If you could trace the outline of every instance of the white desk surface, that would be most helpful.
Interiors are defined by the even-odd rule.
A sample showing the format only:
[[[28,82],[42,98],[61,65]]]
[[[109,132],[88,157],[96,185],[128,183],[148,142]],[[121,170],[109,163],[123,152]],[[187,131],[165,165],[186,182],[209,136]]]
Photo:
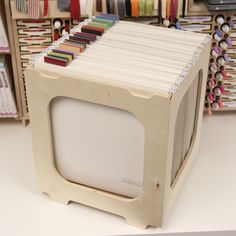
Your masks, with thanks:
[[[164,225],[162,229],[154,228],[150,228],[143,230],[128,225],[124,219],[120,217],[85,206],[75,203],[67,205],[63,205],[53,201],[45,194],[40,193],[37,187],[34,170],[34,161],[32,151],[32,146],[29,125],[25,128],[19,123],[0,120],[0,236],[45,236],[49,235],[64,236],[109,235],[155,234],[181,232],[186,232],[236,230],[236,112],[232,113],[216,114],[212,117],[204,117],[200,147],[198,157],[192,166],[192,168],[182,187],[167,221]]]

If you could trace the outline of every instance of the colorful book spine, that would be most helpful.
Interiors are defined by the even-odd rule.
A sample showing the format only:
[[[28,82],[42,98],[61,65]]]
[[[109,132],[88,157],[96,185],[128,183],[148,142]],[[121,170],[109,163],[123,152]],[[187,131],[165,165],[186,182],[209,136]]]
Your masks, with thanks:
[[[118,17],[111,14],[101,14],[101,15],[83,22],[79,24],[78,30],[76,30],[72,33],[70,35],[66,36],[60,40],[56,47],[50,48],[47,53],[44,57],[44,62],[61,66],[65,67],[74,60],[74,58],[85,50],[87,45],[93,43],[101,36],[120,19],[116,18]]]

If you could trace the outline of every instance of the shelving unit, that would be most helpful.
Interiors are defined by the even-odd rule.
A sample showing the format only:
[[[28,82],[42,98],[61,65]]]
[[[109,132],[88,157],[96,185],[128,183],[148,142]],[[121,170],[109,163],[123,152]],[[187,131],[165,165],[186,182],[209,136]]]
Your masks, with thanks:
[[[205,106],[206,106],[206,111],[229,111],[236,110],[236,43],[236,11],[208,11],[203,1],[199,0],[189,0],[187,6],[187,10],[185,18],[180,18],[179,20],[182,30],[191,31],[199,33],[203,33],[208,34],[212,36],[212,41],[219,49],[219,53],[216,55],[210,55],[210,59],[214,61],[209,63],[209,75],[215,80],[215,85],[208,83],[207,86]],[[228,45],[225,49],[220,47],[220,43],[224,38],[225,35],[228,35],[232,42],[232,46]],[[226,33],[221,30],[221,25],[228,23],[227,17],[230,17],[232,21],[232,25],[230,30]],[[217,58],[223,55],[224,49],[226,52],[226,56],[230,58],[228,63],[225,58],[225,63],[221,65],[217,62]],[[216,79],[216,73],[221,71],[219,70],[222,65],[227,75],[220,80]],[[213,36],[216,31],[215,26],[219,28],[222,34],[220,38],[216,40]],[[224,16],[223,22],[220,24],[216,22],[216,17],[220,15]],[[210,70],[212,63],[216,63],[216,71]],[[207,96],[209,95],[213,95],[213,100],[209,100]],[[222,91],[214,92],[220,87]],[[224,89],[227,90],[228,94],[224,94]],[[230,101],[232,103],[230,105],[226,102]],[[221,83],[224,88],[222,90]],[[211,49],[214,49],[213,45]]]
[[[236,79],[236,74],[234,75],[236,71],[236,60],[233,59],[236,58],[236,18],[236,11],[208,11],[203,1],[195,0],[189,0],[187,17],[195,16],[196,17],[207,16],[211,16],[211,22],[204,23],[198,23],[198,25],[204,24],[208,24],[211,28],[210,32],[205,32],[212,35],[212,43],[216,43],[216,44],[220,49],[220,54],[215,57],[210,54],[210,59],[213,59],[217,66],[217,71],[219,71],[220,65],[216,63],[216,58],[222,55],[223,49],[219,47],[219,43],[223,38],[225,34],[228,34],[232,41],[232,46],[228,46],[226,50],[225,50],[229,57],[231,62],[225,62],[223,66],[224,66],[225,70],[229,77],[222,79],[222,84],[225,89],[233,88],[235,91],[229,94],[235,101],[235,105],[228,107],[224,105],[225,100],[223,98],[222,100],[224,107],[215,108],[211,105],[211,101],[207,101],[207,94],[212,93],[215,86],[211,86],[207,85],[206,102],[213,111],[229,111],[236,110],[236,83],[234,80]],[[219,27],[220,30],[221,24],[216,23],[216,17],[222,14],[224,18],[224,22],[227,22],[225,18],[230,17],[233,24],[233,26],[229,32],[230,33],[226,33],[222,31],[222,35],[221,39],[217,40],[214,39],[213,34],[216,32],[215,27]],[[209,70],[209,75],[212,74],[215,80],[215,73]],[[225,96],[223,97],[228,97],[228,95],[224,95],[220,94],[220,97]],[[213,94],[216,100],[218,94]],[[200,33],[205,33],[201,31],[200,31]],[[209,62],[209,67],[211,64]],[[215,81],[218,83],[218,80]]]
[[[23,125],[25,125],[25,120],[23,116],[22,109],[22,105],[21,96],[19,88],[19,83],[17,71],[17,64],[15,56],[16,55],[15,53],[14,42],[12,32],[12,27],[10,19],[9,20],[10,9],[6,3],[6,1],[3,1],[1,8],[1,12],[5,17],[6,21],[5,22],[5,26],[7,30],[8,34],[8,38],[10,46],[10,51],[2,54],[4,54],[10,57],[11,64],[12,68],[14,84],[14,88],[13,88],[15,93],[16,103],[18,113],[18,117],[14,119],[22,121]]]
[[[6,28],[7,30],[6,16],[5,12],[4,7],[0,7],[0,16],[2,20],[3,25],[6,31],[7,31]],[[0,55],[6,55],[10,54],[10,49],[8,50],[0,51]]]
[[[23,46],[37,46],[37,44],[31,45],[28,43],[22,43],[21,39],[25,37],[30,37],[32,36],[22,35],[18,31],[25,28],[32,28],[32,26],[23,25],[19,24],[20,21],[25,20],[33,20],[29,18],[28,14],[20,12],[15,9],[13,0],[4,0],[7,19],[7,26],[9,34],[9,39],[11,47],[11,52],[7,53],[11,55],[14,78],[15,90],[17,106],[19,115],[17,119],[23,121],[21,122],[25,125],[29,119],[28,114],[27,96],[26,91],[24,77],[24,71],[27,64],[32,56],[37,54],[32,52],[22,51]],[[201,28],[196,28],[195,32],[211,34],[213,33],[215,22],[215,16],[221,12],[209,12],[201,0],[189,0],[188,3],[186,16],[181,23],[181,24],[185,30],[190,30],[187,28],[193,24]],[[53,41],[53,29],[54,31],[53,20],[59,18],[64,21],[69,20],[72,26],[79,23],[76,21],[70,21],[70,12],[61,12],[57,7],[57,0],[49,0],[49,9],[48,16],[45,18],[42,17],[38,20],[44,20],[49,22],[49,24],[43,25],[37,25],[33,28],[40,28],[47,29],[51,32],[45,35],[40,35],[43,37],[48,37],[49,40],[42,44],[45,46],[50,45]],[[156,14],[151,17],[135,17],[125,18],[125,20],[132,21],[137,21],[142,22],[148,24],[159,25],[158,20],[157,12],[154,13]],[[184,22],[185,18],[192,17],[206,16],[212,18],[207,22]],[[227,12],[227,15],[231,15],[236,23],[236,12]],[[225,110],[236,110],[236,108],[227,108],[222,109],[218,109],[218,111]],[[40,0],[41,9],[43,9],[43,2],[44,1]],[[229,66],[233,68],[236,66],[236,62]],[[236,50],[236,43],[232,48]],[[236,51],[232,57],[236,56]],[[236,38],[232,39],[236,42]]]
[[[30,19],[27,13],[17,11],[14,4],[14,0],[5,0],[5,5],[6,13],[8,21],[8,29],[12,37],[10,39],[13,46],[12,55],[14,59],[14,68],[16,91],[17,98],[19,110],[19,119],[23,121],[24,126],[29,120],[28,111],[27,96],[25,84],[24,71],[26,67],[29,62],[35,55],[43,50],[53,42],[54,28],[53,23],[54,19],[61,19],[64,25],[66,20],[69,20],[71,27],[78,24],[78,21],[72,21],[70,18],[70,12],[63,12],[57,9],[57,0],[50,0],[48,4],[48,14],[46,18],[42,17],[42,16],[38,19]],[[33,37],[38,37],[45,38],[44,42],[33,43],[25,39]],[[32,34],[24,32],[25,29],[33,29],[37,31],[36,29],[45,30],[45,32]],[[40,8],[42,13],[43,5],[44,1],[40,0]]]
[[[0,119],[18,119],[18,117],[16,118],[15,104],[14,103],[16,102],[17,110],[19,110],[17,102],[18,100],[14,98],[16,94],[15,89],[15,83],[12,83],[11,80],[12,79],[14,80],[14,75],[11,79],[12,70],[13,71],[12,67],[13,67],[15,62],[13,57],[12,54],[14,50],[14,48],[12,51],[12,45],[9,32],[6,13],[5,8],[4,1],[1,5],[0,10],[0,14],[3,26],[3,36],[6,32],[7,38],[7,40],[9,44],[9,48],[6,49],[2,51],[0,51],[0,56],[4,56],[6,64],[6,68],[3,68],[2,75],[7,76],[6,78],[2,77],[3,81],[5,81],[3,86],[5,89],[5,93],[1,94],[3,101],[6,110],[3,113],[4,115],[0,117]],[[14,105],[14,108],[14,115],[10,113],[12,110],[11,110]],[[8,83],[12,84],[11,85],[10,87]],[[13,93],[13,98],[11,93],[11,92]],[[16,101],[12,101],[15,100],[17,100]],[[12,100],[9,99],[14,99]]]

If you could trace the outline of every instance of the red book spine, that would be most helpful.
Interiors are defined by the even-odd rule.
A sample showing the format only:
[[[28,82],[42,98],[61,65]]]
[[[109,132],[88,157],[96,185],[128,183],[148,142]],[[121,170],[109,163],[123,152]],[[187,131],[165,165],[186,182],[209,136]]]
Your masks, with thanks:
[[[52,64],[66,67],[67,66],[67,62],[62,60],[59,60],[55,58],[50,58],[52,57],[45,56],[44,58],[44,62],[46,62]]]
[[[98,31],[99,32],[104,33],[104,28],[95,27],[87,25],[85,25],[81,27],[83,28],[81,29],[86,29],[94,31]]]

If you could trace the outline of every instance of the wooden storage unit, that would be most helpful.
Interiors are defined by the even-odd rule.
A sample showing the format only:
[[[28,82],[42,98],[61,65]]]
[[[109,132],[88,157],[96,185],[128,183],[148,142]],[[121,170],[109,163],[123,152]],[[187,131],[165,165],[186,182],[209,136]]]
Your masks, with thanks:
[[[14,84],[13,91],[15,92],[16,104],[18,113],[18,117],[13,119],[21,119],[21,102],[18,84],[17,75],[15,72],[17,71],[16,69],[17,65],[15,59],[14,43],[13,38],[11,32],[11,25],[9,22],[8,14],[8,10],[7,6],[5,9],[4,0],[0,8],[0,13],[3,17],[3,23],[6,30],[8,34],[8,38],[10,49],[9,51],[4,52],[0,52],[0,54],[2,54],[6,55],[7,59],[7,62],[10,62],[13,72],[13,76]]]
[[[38,53],[53,42],[53,32],[54,28],[53,24],[53,20],[57,18],[70,21],[71,25],[76,25],[79,21],[71,21],[69,12],[61,12],[57,7],[57,1],[53,0],[49,0],[49,9],[47,18],[41,18],[38,20],[29,19],[28,14],[26,13],[19,12],[15,9],[13,0],[5,0],[8,28],[9,33],[10,31],[10,44],[13,45],[11,50],[13,61],[13,67],[17,104],[19,115],[19,119],[25,123],[29,118],[28,115],[28,109],[24,75],[24,71],[29,61]],[[214,33],[215,17],[222,12],[209,12],[202,1],[196,0],[189,0],[187,5],[186,12],[187,13],[185,18],[180,19],[180,23],[184,30],[189,30],[202,33],[212,34]],[[157,15],[150,17],[128,17],[124,20],[144,22],[155,25],[159,25]],[[226,63],[225,67],[227,72],[233,75],[236,67],[236,60],[230,63]],[[229,50],[229,54],[232,58],[236,58],[236,37],[232,36],[233,46]],[[44,39],[42,42],[43,47],[39,47],[39,43],[30,41],[31,37],[39,37]],[[223,12],[223,14],[230,15],[235,23],[236,13],[234,12]],[[231,110],[236,108],[228,107],[215,109],[218,110]],[[43,1],[40,1],[41,9],[43,9]],[[38,29],[42,32],[33,32]],[[234,30],[232,35],[235,35]],[[29,29],[33,30],[31,33]]]
[[[63,12],[57,9],[57,1],[53,0],[49,0],[48,11],[48,15],[45,19],[41,14],[40,19],[30,19],[27,13],[17,11],[14,4],[14,0],[4,0],[5,2],[6,13],[8,22],[8,29],[10,33],[10,39],[12,47],[12,57],[14,60],[13,68],[15,80],[17,103],[19,114],[19,118],[25,124],[29,120],[28,111],[27,94],[25,84],[25,80],[24,71],[27,66],[29,61],[33,59],[33,57],[48,47],[53,41],[54,28],[53,21],[58,18],[62,20],[62,26],[64,26],[66,20],[69,20],[71,27],[78,24],[78,21],[74,21],[70,19],[70,12]],[[43,1],[40,1],[41,13],[43,8]]]
[[[213,93],[213,90],[216,86],[208,86],[207,88],[205,100],[206,110],[209,110],[207,106],[212,110],[219,111],[236,110],[236,47],[236,23],[236,11],[208,11],[203,1],[197,0],[189,0],[187,6],[187,13],[185,17],[179,19],[179,23],[180,23],[183,30],[209,34],[213,35],[212,36],[212,43],[216,43],[218,47],[219,41],[223,38],[226,33],[222,32],[222,36],[220,40],[215,40],[213,36],[215,32],[215,27],[219,27],[220,30],[221,24],[216,23],[216,16],[223,15],[225,24],[227,17],[231,17],[232,21],[234,24],[228,34],[232,41],[232,46],[227,47],[226,52],[230,58],[230,62],[225,62],[223,66],[224,66],[225,70],[228,75],[226,79],[222,79],[222,84],[227,94],[222,94],[221,91],[219,96],[223,103],[223,107],[217,107],[219,105],[215,103],[216,107],[212,105],[212,101],[209,102],[207,96],[212,93],[214,96],[214,102],[219,98],[217,94]],[[220,71],[220,65],[216,63],[217,67],[215,74],[210,69],[210,62],[209,64],[209,75],[213,73],[213,78],[217,71]],[[210,59],[214,59],[214,62],[216,62],[216,58],[222,54],[223,50],[220,47],[220,54],[216,57],[211,55]],[[226,103],[230,97],[234,104],[233,106]],[[229,91],[231,87],[231,92]]]
[[[80,57],[75,59],[67,68],[44,63],[43,57],[46,53],[40,57],[26,70],[26,79],[29,98],[31,125],[36,162],[37,178],[42,191],[48,193],[52,199],[64,203],[71,201],[77,202],[120,215],[126,218],[129,224],[144,228],[148,225],[161,226],[162,220],[166,216],[191,163],[198,143],[204,96],[207,70],[207,66],[204,60],[209,56],[210,42],[210,37],[185,32],[169,31],[148,26],[139,25],[132,23],[123,22],[114,27],[90,47],[87,52],[81,53]],[[133,197],[117,190],[111,190],[110,186],[118,186],[114,183],[104,186],[104,182],[112,178],[107,177],[99,179],[92,177],[96,182],[92,184],[77,179],[79,171],[74,161],[81,157],[93,162],[98,158],[95,172],[102,167],[106,169],[105,173],[111,172],[113,177],[114,169],[118,170],[118,182],[120,183],[119,173],[127,166],[130,174],[133,167],[136,171],[138,160],[142,160],[143,164],[138,175],[138,182],[129,176],[129,185],[132,181],[132,187],[137,186],[143,189]],[[117,132],[112,129],[112,135],[105,135],[106,131],[111,129],[106,125],[102,128],[102,132],[96,130],[99,126],[99,119],[104,124],[110,123],[111,119],[104,120],[99,114],[103,117],[108,117],[107,109],[116,115],[115,123],[121,125],[116,119],[128,113],[135,118],[126,127],[136,124],[136,118],[142,126],[135,126],[135,131],[141,127],[139,135],[142,140],[138,146],[136,141],[134,147],[144,147],[143,155],[140,159],[134,154],[135,160],[127,164],[131,159],[132,154],[123,155],[125,162],[118,168],[109,164],[121,159],[112,154],[113,150],[107,152],[107,156],[110,161],[101,161],[100,157],[104,157],[104,147],[114,145],[114,150],[132,150],[132,144],[126,149],[122,142],[129,132],[124,126]],[[159,81],[169,72],[169,65],[166,61],[172,58],[172,64],[176,69],[176,80],[167,91],[153,81]],[[106,137],[112,142],[107,146],[107,140],[99,144],[99,150],[91,154],[79,154],[77,150],[80,144],[84,146],[86,150],[96,150],[91,137],[95,137],[95,142]],[[166,47],[173,48],[177,38],[181,41],[191,35],[187,49],[180,48],[178,42],[177,49],[173,51],[169,50],[170,55],[166,54]],[[75,166],[76,180],[64,175],[64,168],[68,164]],[[70,137],[71,143],[75,140],[74,152],[72,146],[69,149],[70,162],[61,148],[67,144],[66,137]],[[87,114],[83,122],[80,117],[85,114],[85,110],[73,115],[78,111],[81,104],[95,110],[96,115]],[[61,114],[55,113],[58,99],[70,102],[63,108],[59,105],[61,111],[70,117],[64,118]],[[106,51],[102,48],[95,60],[88,56],[96,55],[96,44],[108,45]],[[126,36],[122,37],[120,33],[129,31],[134,27],[133,35],[129,35],[130,40],[124,43]],[[85,56],[88,64],[88,71],[80,71],[84,66],[78,66]],[[154,71],[150,72],[150,57],[156,62]],[[182,118],[183,112],[189,106],[189,119]],[[85,127],[85,136],[79,128],[77,124],[90,127],[89,131]],[[86,173],[80,175],[88,179],[92,175],[82,166]],[[140,61],[135,65],[131,62],[138,53]],[[78,106],[66,110],[71,101]],[[107,56],[104,61],[100,60],[104,50]],[[140,63],[145,63],[144,69],[139,71]],[[118,139],[119,133],[123,133],[121,143]],[[73,122],[70,118],[75,119],[76,125],[69,127]],[[130,49],[130,42],[137,46]],[[63,121],[55,122],[55,117],[59,118]],[[162,42],[162,38],[168,38],[167,42]],[[69,132],[67,136],[60,128]],[[63,137],[61,141],[57,143],[58,137]],[[110,57],[106,53],[111,50]],[[61,134],[54,133],[57,129]],[[192,97],[196,99],[189,103]],[[61,160],[67,160],[61,165]],[[107,60],[112,60],[110,65]],[[184,142],[184,147],[179,149]],[[78,141],[81,136],[82,142]],[[144,30],[145,36],[141,34]],[[155,44],[157,38],[159,42]]]
[[[202,2],[190,0],[189,3],[188,14],[186,18],[195,16],[196,17],[207,16],[212,18],[211,24],[211,31],[205,33],[210,33],[212,36],[212,43],[216,43],[216,44],[220,49],[220,53],[216,56],[210,55],[210,59],[215,61],[212,63],[216,63],[217,67],[216,71],[211,71],[210,69],[211,63],[209,63],[209,76],[212,75],[214,79],[216,74],[220,69],[220,65],[216,62],[218,57],[222,55],[223,49],[219,47],[219,43],[226,33],[222,31],[222,36],[219,40],[214,39],[214,34],[216,30],[215,27],[217,27],[220,29],[222,24],[218,24],[216,21],[217,16],[223,15],[225,24],[227,17],[231,17],[233,23],[234,23],[231,29],[228,34],[232,41],[232,45],[227,47],[225,51],[230,58],[229,62],[225,61],[223,65],[225,70],[227,74],[227,77],[222,79],[222,84],[226,93],[222,94],[221,90],[219,93],[214,93],[214,88],[219,86],[211,85],[210,86],[210,82],[208,83],[205,100],[206,105],[206,109],[210,108],[215,111],[227,111],[236,110],[236,72],[235,74],[236,68],[236,35],[235,31],[236,31],[235,25],[236,11],[228,12],[230,11],[219,11],[209,12],[206,8]],[[209,101],[209,95],[212,95],[213,93],[214,98],[213,102],[220,98],[223,103],[223,107],[220,107],[211,101]],[[216,79],[215,78],[216,83],[221,82]],[[226,101],[232,101],[231,105]],[[207,24],[204,21],[202,24],[203,25]],[[204,32],[199,30],[202,34]]]

